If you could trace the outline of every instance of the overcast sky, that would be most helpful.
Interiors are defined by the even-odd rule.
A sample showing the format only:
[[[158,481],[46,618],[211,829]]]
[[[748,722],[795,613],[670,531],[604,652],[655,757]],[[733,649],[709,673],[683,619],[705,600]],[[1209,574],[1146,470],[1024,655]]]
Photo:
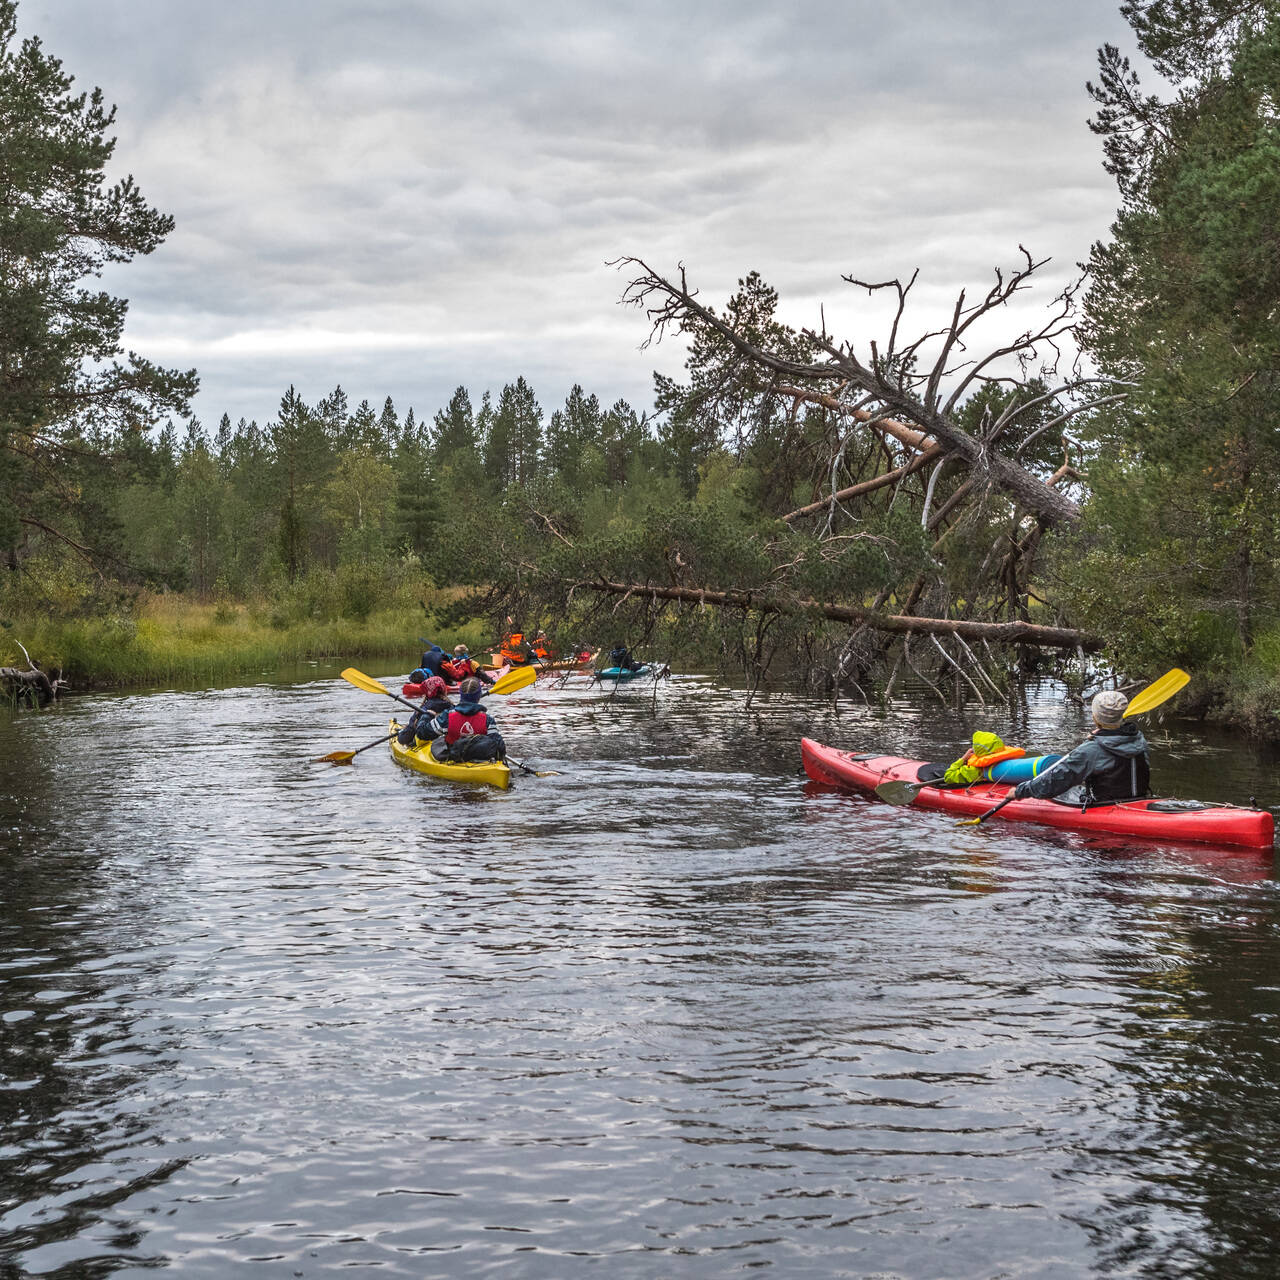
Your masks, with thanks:
[[[898,0],[767,4],[753,0],[487,3],[475,0],[19,0],[20,32],[37,35],[84,89],[97,85],[117,107],[118,162],[178,225],[163,247],[108,282],[132,301],[125,345],[169,365],[198,368],[203,384],[194,409],[209,427],[223,412],[268,421],[291,382],[312,403],[340,382],[351,397],[431,416],[461,383],[478,396],[524,374],[549,414],[577,381],[602,398],[651,407],[653,369],[678,373],[684,353],[676,341],[642,351],[644,319],[617,304],[625,280],[605,262],[629,253],[670,271],[682,261],[705,299],[719,305],[752,268],[781,293],[783,318],[844,333],[873,334],[876,318],[840,274],[875,280],[922,270],[916,305],[922,329],[943,318],[959,288],[987,287],[993,266],[1015,262],[1018,244],[1054,261],[1036,302],[1046,305],[1109,226],[1118,201],[1087,123],[1098,45],[1130,42],[1115,0]]]

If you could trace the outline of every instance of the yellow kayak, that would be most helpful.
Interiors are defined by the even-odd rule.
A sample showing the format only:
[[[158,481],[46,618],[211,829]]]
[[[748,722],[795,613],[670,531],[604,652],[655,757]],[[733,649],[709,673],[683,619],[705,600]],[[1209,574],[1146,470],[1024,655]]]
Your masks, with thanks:
[[[422,773],[456,782],[481,783],[504,789],[510,786],[511,770],[504,761],[461,763],[440,762],[431,755],[430,744],[412,748],[403,746],[393,735],[389,740],[393,759],[402,766]],[[389,725],[390,734],[395,735],[401,727],[393,717]]]

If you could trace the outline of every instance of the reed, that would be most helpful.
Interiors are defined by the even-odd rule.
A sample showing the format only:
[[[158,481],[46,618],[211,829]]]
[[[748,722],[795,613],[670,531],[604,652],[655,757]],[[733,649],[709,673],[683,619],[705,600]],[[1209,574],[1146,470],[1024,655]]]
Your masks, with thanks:
[[[291,617],[272,601],[206,603],[179,595],[144,597],[134,609],[102,616],[70,617],[14,617],[0,634],[0,665],[27,665],[14,641],[18,639],[47,670],[60,669],[75,690],[225,682],[243,673],[269,671],[311,661],[399,657],[408,669],[416,664],[421,634],[432,635],[431,622],[418,604],[400,601],[362,617]],[[457,639],[480,638],[484,623],[458,628]]]

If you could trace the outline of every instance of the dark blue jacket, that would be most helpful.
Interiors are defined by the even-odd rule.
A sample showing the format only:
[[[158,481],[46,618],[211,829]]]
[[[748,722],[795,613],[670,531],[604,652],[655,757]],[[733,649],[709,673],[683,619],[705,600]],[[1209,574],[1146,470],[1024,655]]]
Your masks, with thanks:
[[[1128,798],[1147,794],[1149,787],[1149,768],[1148,745],[1141,731],[1134,724],[1123,724],[1117,728],[1097,728],[1087,740],[1033,779],[1020,783],[1013,792],[1016,798],[1051,798],[1062,794],[1077,784],[1087,784],[1091,797],[1099,800]]]
[[[443,650],[437,645],[433,645],[430,649],[423,653],[419,667],[432,675],[446,677],[442,676],[441,665],[445,658]]]

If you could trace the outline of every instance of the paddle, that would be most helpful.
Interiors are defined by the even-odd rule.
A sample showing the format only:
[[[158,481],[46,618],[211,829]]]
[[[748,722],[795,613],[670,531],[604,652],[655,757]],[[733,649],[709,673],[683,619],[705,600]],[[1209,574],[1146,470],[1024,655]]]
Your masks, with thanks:
[[[538,771],[533,769],[523,762],[507,756],[506,760],[507,763],[516,767],[529,776],[545,777],[550,776],[562,776],[559,771]]]
[[[900,779],[891,780],[878,785],[874,790],[878,797],[893,805],[909,805],[925,786],[935,785],[942,780],[940,779],[913,782]]]
[[[500,678],[484,692],[502,695],[510,694],[536,681],[536,671],[533,667],[515,668]],[[382,694],[392,698],[414,711],[420,710],[416,705],[387,689],[378,681],[353,668],[348,668],[341,672],[341,677],[357,687],[368,692]]]
[[[391,737],[395,736],[395,731],[381,736],[370,743],[358,749],[350,751],[335,751],[314,759],[315,763],[325,762],[335,764],[349,764],[354,756],[373,747],[389,741]]]
[[[1174,668],[1150,685],[1129,702],[1122,718],[1144,713],[1155,708],[1184,687],[1190,680],[1189,674],[1181,669]],[[960,820],[954,825],[960,826],[980,824],[997,813],[1014,799],[1014,788],[1010,788],[1009,794],[997,805],[975,818]]]
[[[378,681],[353,668],[348,668],[341,673],[342,678],[362,690],[379,693],[392,698],[415,712],[420,711],[419,707],[389,690]],[[513,670],[499,679],[485,691],[501,695],[509,694],[536,681],[536,672],[530,668]],[[347,764],[357,754],[390,739],[394,734],[390,733],[354,751],[336,751],[316,759],[316,762],[326,762],[336,764]]]

